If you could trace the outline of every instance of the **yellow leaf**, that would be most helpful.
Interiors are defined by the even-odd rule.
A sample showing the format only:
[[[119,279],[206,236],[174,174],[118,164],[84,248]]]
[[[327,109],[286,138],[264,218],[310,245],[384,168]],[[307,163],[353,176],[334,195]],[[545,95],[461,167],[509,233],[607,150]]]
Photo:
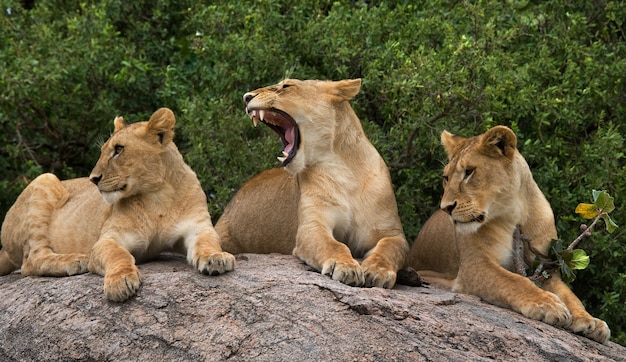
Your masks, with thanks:
[[[586,219],[592,219],[598,215],[598,213],[596,209],[593,204],[589,204],[581,203],[576,207],[575,212],[578,214],[582,217]]]

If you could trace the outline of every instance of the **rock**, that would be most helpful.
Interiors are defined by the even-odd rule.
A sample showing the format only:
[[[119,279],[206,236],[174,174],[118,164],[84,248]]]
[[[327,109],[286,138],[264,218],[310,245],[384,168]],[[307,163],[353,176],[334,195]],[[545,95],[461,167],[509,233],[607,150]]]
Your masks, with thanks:
[[[472,296],[455,294],[437,287],[413,287],[398,285],[393,290],[349,287],[312,271],[292,256],[243,254],[238,256],[236,270],[221,276],[205,276],[192,269],[180,256],[164,255],[157,261],[140,265],[145,280],[136,297],[124,303],[108,302],[103,295],[102,277],[90,274],[61,278],[23,277],[16,273],[0,278],[0,361],[7,361],[188,361],[251,361],[330,361],[427,361],[471,360],[586,361],[625,360],[626,348],[613,343],[603,345],[540,322],[527,319],[515,312],[487,304]]]

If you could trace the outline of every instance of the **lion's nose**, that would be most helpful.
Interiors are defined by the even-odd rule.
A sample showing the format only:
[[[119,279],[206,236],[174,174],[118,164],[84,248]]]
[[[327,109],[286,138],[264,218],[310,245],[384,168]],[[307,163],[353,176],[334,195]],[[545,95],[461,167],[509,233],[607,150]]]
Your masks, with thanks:
[[[89,179],[89,180],[97,186],[100,181],[101,181],[102,177],[102,175],[94,176],[96,175],[91,175]]]
[[[441,209],[445,211],[446,212],[451,215],[451,214],[456,207],[457,206],[457,202],[455,200],[454,203],[451,204],[446,206],[442,205]]]
[[[246,105],[257,95],[253,93],[245,93],[243,97],[243,100]]]

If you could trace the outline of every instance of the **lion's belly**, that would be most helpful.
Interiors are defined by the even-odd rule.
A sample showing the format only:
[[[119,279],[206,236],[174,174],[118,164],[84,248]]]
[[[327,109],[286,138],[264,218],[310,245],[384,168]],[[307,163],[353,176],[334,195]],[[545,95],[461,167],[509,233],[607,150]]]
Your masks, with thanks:
[[[49,238],[56,253],[80,253],[89,254],[91,247],[99,238],[104,220],[110,213],[110,205],[105,203],[95,186],[85,178],[66,181],[62,182],[70,192],[70,199],[53,214],[49,229]]]

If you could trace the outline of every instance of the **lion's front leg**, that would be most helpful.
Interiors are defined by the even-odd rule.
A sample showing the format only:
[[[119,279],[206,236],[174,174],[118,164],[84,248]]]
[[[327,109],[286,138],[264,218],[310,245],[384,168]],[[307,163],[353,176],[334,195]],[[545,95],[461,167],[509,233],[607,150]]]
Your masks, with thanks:
[[[90,272],[99,274],[104,276],[104,289],[105,295],[109,300],[117,302],[122,302],[135,295],[141,285],[142,279],[140,272],[135,263],[135,259],[129,251],[123,247],[114,239],[101,239],[94,245],[90,256],[89,267]]]
[[[296,245],[293,252],[294,255],[302,260],[308,265],[321,272],[322,274],[331,276],[333,280],[336,280],[351,286],[362,286],[366,283],[362,267],[352,256],[349,248],[344,244],[334,239],[328,231],[328,229],[319,224],[314,224],[307,227],[301,226],[298,231],[296,239]]]
[[[453,291],[461,292],[476,295],[489,302],[498,305],[508,307],[531,319],[539,320],[552,325],[564,327],[569,326],[572,320],[572,316],[566,305],[553,293],[541,289],[527,278],[509,271],[484,258],[474,255],[466,255],[470,258],[475,257],[471,261],[467,258],[462,258],[458,276],[453,283]]]
[[[594,317],[588,313],[582,303],[567,285],[563,282],[559,273],[555,272],[551,274],[550,278],[543,283],[543,288],[556,294],[567,307],[572,315],[572,323],[567,328],[573,332],[581,334],[600,343],[607,343],[610,337],[611,332],[607,324],[602,320]]]
[[[195,239],[190,239],[185,241],[187,250],[187,261],[202,273],[208,275],[219,275],[235,269],[235,257],[230,253],[222,251],[220,244],[219,236],[213,228],[203,230]]]
[[[406,256],[409,248],[406,240],[403,235],[392,237],[386,237],[380,240],[372,250],[367,254],[365,259],[362,264],[365,280],[365,286],[372,287],[392,288],[395,284],[397,271],[404,266]]]

